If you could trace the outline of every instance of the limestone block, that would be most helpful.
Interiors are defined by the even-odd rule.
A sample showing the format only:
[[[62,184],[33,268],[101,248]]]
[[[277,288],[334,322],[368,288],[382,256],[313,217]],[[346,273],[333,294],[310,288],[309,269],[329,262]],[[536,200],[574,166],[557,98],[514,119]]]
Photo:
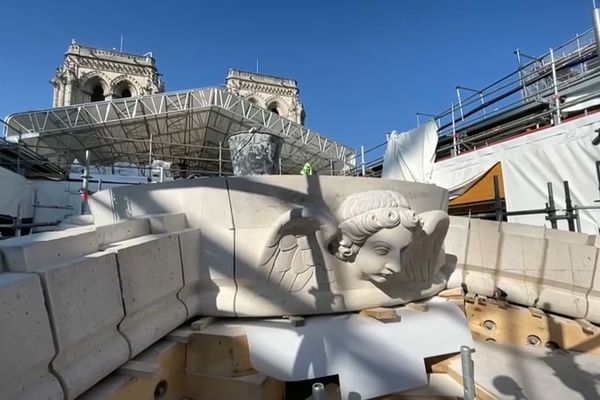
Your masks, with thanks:
[[[184,304],[177,298],[177,294],[183,286],[182,266],[177,235],[167,235],[150,235],[121,242],[109,250],[117,253],[119,274],[121,283],[125,317],[119,326],[119,330],[124,334],[129,343],[132,357],[136,355],[186,320],[186,309]]]
[[[115,253],[96,253],[62,265],[47,268],[40,271],[46,295],[47,305],[54,332],[57,354],[52,363],[52,367],[63,383],[67,399],[75,398],[129,359],[129,348],[126,340],[116,328],[124,315]]]
[[[444,250],[447,256],[446,257],[450,265],[455,265],[455,268],[448,281],[448,287],[451,288],[460,287],[463,281],[463,277],[465,272],[465,263],[467,251],[469,231],[468,224],[468,218],[462,218],[458,220],[462,223],[453,224],[458,221],[456,217],[452,217],[450,226],[444,242]],[[467,222],[467,224],[463,224],[462,222]]]
[[[499,229],[500,223],[495,221],[491,221],[472,219],[470,224],[467,253],[465,261],[465,265],[471,265],[487,269],[495,269],[497,265],[497,259],[500,246],[500,233]]]
[[[74,228],[59,231],[51,231],[0,241],[0,251],[6,269],[15,272],[27,272],[53,265],[96,252],[99,250],[98,237],[93,226]]]
[[[573,232],[557,229],[545,229],[545,237],[550,240],[576,244],[587,245],[593,245],[594,235],[591,236],[587,234],[577,232]]]
[[[285,384],[272,378],[263,375],[257,374],[233,378],[213,376],[209,375],[186,373],[186,383],[187,393],[192,399],[197,400],[232,399],[259,400],[283,400],[285,396]]]
[[[202,312],[211,315],[234,315],[234,299],[236,295],[236,287],[234,279],[234,230],[226,178],[205,178],[190,180],[180,180],[153,185],[128,186],[116,187],[96,193],[90,198],[90,206],[96,224],[110,224],[122,219],[145,218],[150,215],[185,213],[186,225],[176,225],[179,231],[187,228],[202,228],[202,271],[209,271],[212,282],[219,281],[218,287],[210,285],[211,289],[201,293],[204,299],[201,303],[203,307]]]
[[[509,234],[532,237],[535,238],[543,238],[546,230],[545,226],[538,226],[516,223],[503,222],[499,224],[501,232]]]
[[[172,232],[184,230],[187,226],[186,216],[185,213],[174,213],[170,214],[166,214],[152,215],[147,216],[150,224],[151,233],[155,234]]]
[[[205,260],[202,237],[200,229],[195,228],[187,230],[178,233],[182,265],[184,287],[178,292],[178,297],[185,304],[187,311],[187,318],[203,314],[205,315],[214,313],[217,310],[215,300],[218,296],[220,290],[219,285],[224,286],[228,285],[227,280],[220,280],[213,271],[207,264]]]
[[[137,219],[131,219],[123,220],[110,224],[97,226],[96,231],[98,238],[99,245],[103,248],[113,243],[122,241],[146,235],[150,233],[150,223],[148,219],[144,218]]]
[[[49,364],[55,352],[51,330],[45,306],[41,284],[38,276],[33,274],[3,273],[0,277],[0,352],[2,361],[0,363],[0,398],[25,400],[38,399],[63,399],[63,392],[58,381],[49,371]]]

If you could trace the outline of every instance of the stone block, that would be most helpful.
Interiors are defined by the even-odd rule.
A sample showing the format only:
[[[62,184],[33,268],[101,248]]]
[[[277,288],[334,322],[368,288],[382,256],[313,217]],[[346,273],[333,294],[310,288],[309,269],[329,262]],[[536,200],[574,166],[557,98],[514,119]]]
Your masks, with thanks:
[[[178,299],[177,294],[183,286],[182,268],[178,238],[176,234],[167,235],[150,235],[118,243],[109,250],[117,253],[119,274],[121,283],[125,317],[119,325],[119,329],[126,337],[130,345],[131,355],[135,356],[172,330],[185,321],[187,315],[185,305]]]
[[[467,217],[454,216],[450,216],[450,226],[458,227],[466,229],[469,229],[471,219]]]
[[[67,399],[74,399],[129,359],[129,349],[127,341],[116,328],[124,315],[115,253],[96,253],[62,265],[47,268],[40,271],[45,292],[47,305],[54,332],[57,354],[52,363],[52,367],[63,383]]]
[[[98,237],[98,241],[101,248],[105,248],[110,244],[150,234],[150,223],[148,219],[142,218],[137,219],[131,219],[123,220],[110,224],[97,226],[96,230]]]
[[[39,277],[35,274],[3,273],[0,277],[0,342],[0,352],[2,360],[0,364],[0,399],[9,399],[27,400],[36,399],[63,399],[63,391],[58,381],[49,371],[49,364],[55,353],[52,335],[44,300],[42,288]]]
[[[179,231],[186,229],[187,225],[187,222],[185,213],[173,213],[169,214],[165,214],[151,215],[147,216],[150,223],[150,227],[151,233],[156,234],[167,233]]]
[[[40,269],[49,266],[65,262],[72,259],[81,257],[98,251],[99,247],[97,235],[93,226],[67,229],[62,231],[52,231],[8,239],[0,242],[0,251],[6,269],[13,272],[27,272]]]
[[[522,274],[526,271],[537,271],[541,270],[544,263],[545,254],[547,241],[540,237],[519,235],[510,233],[503,232],[501,237],[498,261],[498,271],[504,271],[510,273]]]
[[[543,238],[545,233],[546,228],[543,226],[537,226],[517,223],[501,222],[500,227],[501,232],[514,235],[525,236],[536,238]]]
[[[183,286],[178,295],[179,299],[185,304],[187,311],[187,318],[198,315],[204,301],[209,296],[215,299],[219,290],[218,286],[211,281],[209,267],[203,262],[202,251],[202,242],[200,229],[191,229],[178,233],[179,242],[183,274]]]
[[[550,240],[576,244],[587,245],[593,245],[594,240],[593,236],[587,234],[557,229],[545,229],[545,237]]]
[[[499,223],[494,221],[487,221],[472,219],[470,226],[468,239],[467,254],[465,260],[465,264],[468,270],[471,265],[478,268],[495,269],[497,265],[497,259],[500,246],[500,239],[501,235],[499,229]]]

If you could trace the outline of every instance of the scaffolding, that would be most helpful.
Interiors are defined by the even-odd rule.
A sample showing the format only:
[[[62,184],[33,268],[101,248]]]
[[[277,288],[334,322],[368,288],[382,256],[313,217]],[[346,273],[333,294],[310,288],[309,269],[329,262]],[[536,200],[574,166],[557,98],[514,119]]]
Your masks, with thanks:
[[[472,88],[456,85],[456,98],[450,102],[450,107],[438,113],[416,112],[417,126],[426,120],[434,120],[437,126],[439,139],[436,155],[437,160],[456,156],[514,136],[545,127],[557,125],[570,118],[585,114],[600,107],[600,63],[594,29],[589,30],[538,57],[530,57],[520,50],[515,50],[518,68],[514,71],[482,89]],[[368,149],[363,148],[352,174],[380,177],[386,141]]]
[[[144,170],[152,169],[152,164],[158,160],[171,163],[171,169],[181,176],[230,175],[232,170],[227,139],[228,135],[254,127],[284,138],[279,170],[284,174],[297,174],[307,161],[323,174],[342,174],[355,167],[355,155],[353,150],[314,131],[262,108],[219,87],[162,93],[138,97],[99,102],[14,114],[7,117],[4,131],[7,142],[34,152],[42,158],[40,162],[62,167],[66,175],[74,162],[86,159],[86,151],[89,152],[89,162],[95,166],[109,166],[118,163],[128,163]]]

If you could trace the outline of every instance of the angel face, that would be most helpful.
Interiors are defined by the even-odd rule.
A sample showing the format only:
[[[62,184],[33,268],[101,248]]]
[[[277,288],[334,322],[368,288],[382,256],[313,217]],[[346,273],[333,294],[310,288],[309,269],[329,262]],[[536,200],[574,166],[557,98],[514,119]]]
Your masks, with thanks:
[[[404,227],[400,225],[392,228],[382,229],[368,238],[358,252],[353,262],[365,277],[377,283],[384,283],[391,275],[400,273],[402,269],[401,262],[401,251],[412,242],[412,233]]]

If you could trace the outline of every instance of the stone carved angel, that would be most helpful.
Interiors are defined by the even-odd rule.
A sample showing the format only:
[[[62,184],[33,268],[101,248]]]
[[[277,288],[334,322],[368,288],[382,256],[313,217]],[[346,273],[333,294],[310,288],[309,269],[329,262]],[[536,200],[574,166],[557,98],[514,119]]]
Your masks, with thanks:
[[[255,284],[255,294],[261,296],[269,294],[269,289],[274,287],[289,293],[301,291],[311,282],[315,285],[323,282],[313,278],[317,272],[326,273],[328,284],[334,282],[336,269],[343,268],[351,269],[357,279],[370,281],[376,285],[418,283],[422,285],[440,280],[437,274],[446,261],[442,246],[450,222],[447,214],[441,211],[430,211],[418,214],[411,210],[406,199],[399,192],[379,190],[360,193],[349,196],[338,209],[335,218],[324,211],[310,208],[299,208],[291,210],[280,217],[274,225],[261,257]]]

